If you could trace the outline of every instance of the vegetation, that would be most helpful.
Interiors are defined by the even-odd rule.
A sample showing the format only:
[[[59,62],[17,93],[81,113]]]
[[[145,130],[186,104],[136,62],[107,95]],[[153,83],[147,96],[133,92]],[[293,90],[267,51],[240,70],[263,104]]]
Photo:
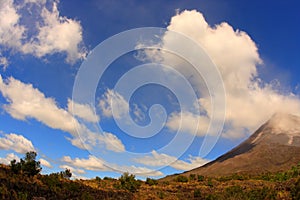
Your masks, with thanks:
[[[148,178],[147,178],[145,183],[151,186],[153,185],[157,185],[158,183],[158,181],[154,179]]]
[[[276,173],[268,173],[257,175],[234,174],[229,176],[215,177],[207,177],[197,174],[190,174],[189,176],[179,175],[173,180],[164,181],[147,178],[144,182],[136,179],[133,174],[125,173],[118,179],[107,177],[102,178],[98,177],[90,180],[71,180],[72,173],[69,169],[56,173],[45,175],[40,174],[41,170],[40,163],[36,161],[36,152],[29,152],[19,162],[12,160],[9,166],[0,165],[0,199],[8,199],[25,200],[38,199],[38,197],[42,197],[46,199],[126,199],[163,199],[168,200],[184,199],[197,200],[216,199],[225,200],[244,199],[248,200],[265,199],[285,199],[296,200],[300,199],[300,165],[294,166],[289,170]]]
[[[186,176],[180,175],[178,177],[177,175],[176,181],[179,182],[188,182],[189,180]]]
[[[120,184],[120,188],[123,189],[127,190],[131,192],[136,192],[139,188],[141,184],[140,181],[139,181],[135,179],[135,175],[131,174],[130,174],[126,172],[127,173],[125,173],[119,178]]]
[[[29,176],[33,176],[39,174],[42,169],[39,161],[36,161],[36,156],[37,156],[36,152],[30,151],[32,152],[27,152],[24,158],[25,159],[20,159],[20,162],[16,162],[16,160],[15,159],[11,161],[10,166],[12,172],[16,174],[23,174]]]

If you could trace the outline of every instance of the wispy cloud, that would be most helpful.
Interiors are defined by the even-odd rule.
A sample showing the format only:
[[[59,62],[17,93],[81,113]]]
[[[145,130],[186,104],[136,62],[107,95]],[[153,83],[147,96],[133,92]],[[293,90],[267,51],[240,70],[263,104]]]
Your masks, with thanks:
[[[162,172],[153,170],[148,168],[142,167],[132,166],[134,165],[128,166],[122,165],[118,165],[111,163],[107,163],[103,160],[92,155],[88,155],[90,156],[87,159],[83,158],[76,158],[72,159],[72,158],[68,156],[64,156],[61,160],[63,162],[72,167],[76,168],[76,170],[82,169],[86,170],[99,171],[109,171],[128,172],[133,174],[137,174],[141,176],[163,176]]]
[[[147,166],[169,166],[174,168],[178,170],[190,170],[203,165],[209,162],[209,160],[203,159],[204,158],[190,156],[188,160],[188,162],[182,160],[178,160],[176,157],[161,153],[161,154],[153,150],[152,153],[152,155],[134,159],[135,162],[143,164]]]
[[[4,109],[14,118],[20,120],[26,120],[32,118],[52,128],[61,130],[69,133],[73,136],[69,139],[73,145],[83,149],[90,149],[98,145],[102,145],[106,149],[118,152],[121,152],[125,150],[123,143],[116,136],[111,133],[98,134],[90,130],[84,125],[79,122],[68,110],[59,107],[54,99],[47,97],[41,92],[30,84],[26,84],[13,78],[10,78],[4,82],[0,74],[0,91],[6,99],[8,103],[4,105]],[[75,114],[87,119],[86,112],[92,112],[86,106],[75,103],[76,106],[79,107],[79,112]],[[89,116],[95,121],[96,116]],[[82,137],[78,137],[78,131]]]
[[[112,116],[117,119],[121,119],[122,117],[123,116],[129,113],[129,105],[127,101],[125,100],[123,96],[113,90],[109,89],[108,88],[99,101],[98,105],[103,115],[103,116],[108,117],[112,117]]]

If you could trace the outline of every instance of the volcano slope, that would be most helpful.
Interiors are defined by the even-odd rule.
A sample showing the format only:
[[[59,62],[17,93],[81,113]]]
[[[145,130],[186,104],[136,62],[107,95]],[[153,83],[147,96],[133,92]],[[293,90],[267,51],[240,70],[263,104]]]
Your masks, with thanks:
[[[275,172],[287,170],[291,167],[300,163],[300,117],[294,115],[281,113],[279,114],[274,114],[271,119],[261,126],[258,130],[242,143],[230,151],[211,162],[198,168],[183,173],[183,175],[196,174],[207,176],[221,176],[233,174],[259,174],[269,172]],[[174,175],[168,178],[174,178]]]

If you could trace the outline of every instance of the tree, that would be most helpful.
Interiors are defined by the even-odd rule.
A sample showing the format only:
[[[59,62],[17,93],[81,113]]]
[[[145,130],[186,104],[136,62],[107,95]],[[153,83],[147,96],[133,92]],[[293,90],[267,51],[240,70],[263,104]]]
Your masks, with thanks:
[[[36,160],[37,153],[33,151],[29,151],[31,152],[27,152],[24,159],[20,159],[20,162],[16,162],[16,160],[12,160],[10,166],[13,173],[17,174],[22,173],[28,176],[33,176],[39,174],[42,169],[40,165],[40,162]]]
[[[21,163],[20,162],[16,162],[16,160],[15,159],[11,161],[10,164],[11,171],[15,174],[17,174],[21,172]]]
[[[61,172],[61,176],[64,178],[69,179],[72,177],[72,174],[70,169],[64,169],[66,170]]]

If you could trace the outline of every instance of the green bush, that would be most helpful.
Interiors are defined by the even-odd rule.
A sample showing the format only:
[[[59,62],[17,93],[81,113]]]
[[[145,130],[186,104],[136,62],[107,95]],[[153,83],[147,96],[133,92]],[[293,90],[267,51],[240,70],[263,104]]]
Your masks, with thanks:
[[[261,188],[253,189],[247,192],[246,196],[247,196],[249,200],[264,199],[276,199],[276,195],[275,191],[266,187]]]
[[[198,175],[197,178],[198,181],[203,181],[204,180],[204,176],[200,175]]]
[[[186,176],[180,175],[176,177],[176,181],[179,182],[188,182],[188,178]]]
[[[189,176],[189,180],[194,181],[196,178],[196,174],[190,174]]]
[[[243,189],[241,186],[239,186],[233,185],[235,186],[230,186],[226,188],[225,189],[225,196],[229,198],[240,199],[244,199],[244,195],[245,197]]]
[[[127,173],[125,173],[119,178],[120,184],[120,188],[123,189],[127,190],[131,192],[136,192],[139,188],[141,184],[140,181],[139,181],[135,179],[135,175],[131,174],[130,174],[126,172]]]
[[[101,178],[97,176],[96,175],[95,179],[97,182],[101,182]]]
[[[111,181],[116,179],[109,177],[108,177],[104,177],[103,180],[108,180]]]
[[[147,178],[145,183],[151,186],[153,185],[157,185],[158,183],[158,181],[154,179],[148,178]]]
[[[209,187],[213,187],[213,183],[211,178],[209,178],[207,184]]]
[[[165,195],[163,191],[160,191],[157,193],[159,198],[162,199],[166,196]]]
[[[195,189],[194,192],[194,197],[197,198],[202,197],[201,192],[201,190],[199,189]]]
[[[297,200],[299,200],[300,198],[300,179],[299,177],[295,184],[293,188],[291,190],[291,195],[292,199]]]

